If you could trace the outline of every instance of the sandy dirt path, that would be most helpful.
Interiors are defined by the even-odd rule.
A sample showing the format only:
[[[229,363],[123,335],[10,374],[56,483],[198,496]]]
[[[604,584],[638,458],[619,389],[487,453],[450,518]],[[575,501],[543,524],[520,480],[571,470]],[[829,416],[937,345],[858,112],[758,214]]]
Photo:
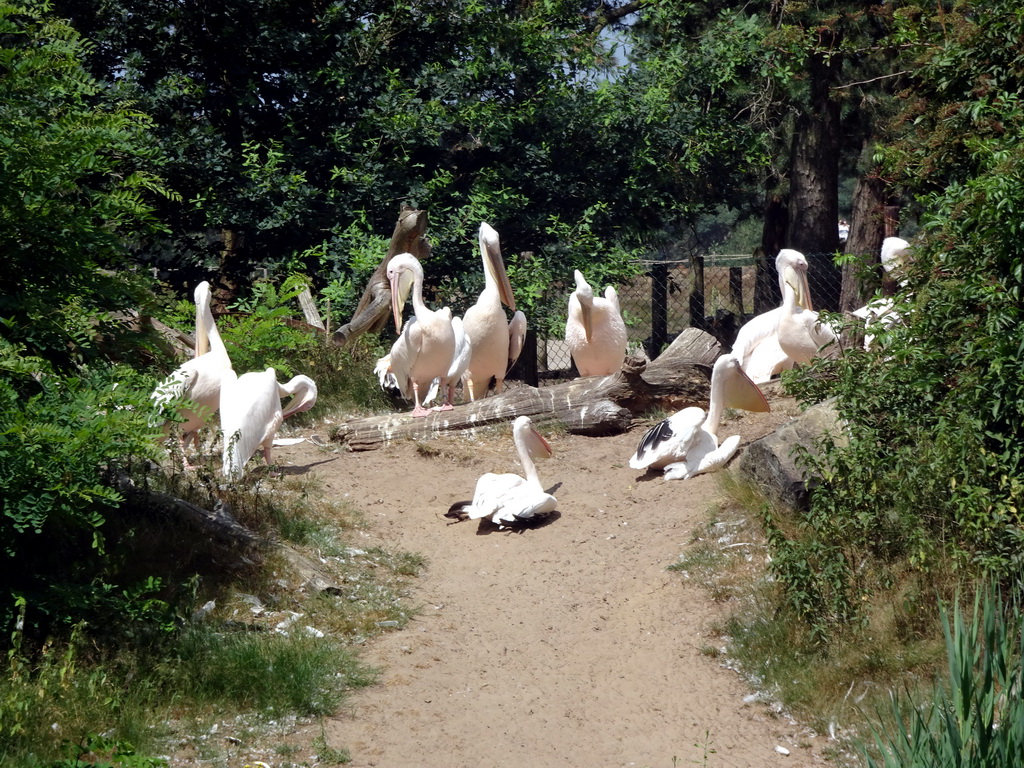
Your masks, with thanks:
[[[378,685],[356,693],[345,710],[327,722],[327,743],[351,750],[353,768],[509,768],[516,766],[579,768],[694,765],[742,767],[826,765],[819,753],[824,741],[763,703],[744,701],[751,691],[744,682],[701,649],[723,645],[710,626],[721,610],[703,590],[666,569],[687,548],[719,491],[714,474],[674,483],[641,476],[627,465],[642,430],[614,437],[590,438],[555,433],[549,436],[556,457],[538,465],[543,482],[559,499],[559,514],[546,525],[520,532],[501,531],[485,521],[454,523],[442,516],[452,502],[471,497],[476,480],[484,471],[519,471],[511,441],[455,436],[429,442],[430,456],[406,442],[368,453],[326,453],[307,442],[279,451],[277,461],[320,475],[328,492],[344,495],[367,515],[370,533],[388,547],[421,553],[429,562],[413,593],[421,610],[405,630],[379,638],[367,650],[366,660],[383,671]],[[750,415],[725,424],[723,435],[739,432],[747,442],[772,428],[764,418]]]

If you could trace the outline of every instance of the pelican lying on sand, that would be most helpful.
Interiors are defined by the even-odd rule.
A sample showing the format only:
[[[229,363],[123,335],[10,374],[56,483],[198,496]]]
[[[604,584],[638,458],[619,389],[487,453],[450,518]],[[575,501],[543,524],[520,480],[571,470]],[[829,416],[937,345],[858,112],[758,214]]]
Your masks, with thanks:
[[[445,516],[463,519],[477,519],[489,516],[492,522],[502,527],[514,524],[528,522],[547,515],[554,511],[557,505],[556,499],[544,490],[533,460],[535,457],[548,458],[552,455],[550,444],[534,428],[529,416],[519,416],[513,424],[513,437],[517,452],[526,477],[508,473],[501,474],[487,473],[480,477],[476,485],[473,500],[458,502],[450,507]]]

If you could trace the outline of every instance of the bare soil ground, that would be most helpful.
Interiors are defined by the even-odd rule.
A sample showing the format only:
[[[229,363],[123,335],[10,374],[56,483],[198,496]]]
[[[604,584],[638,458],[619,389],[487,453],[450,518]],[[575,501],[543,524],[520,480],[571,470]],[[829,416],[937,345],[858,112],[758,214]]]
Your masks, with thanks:
[[[321,449],[309,442],[275,450],[275,459],[289,471],[318,474],[328,492],[345,496],[368,517],[371,535],[388,547],[421,553],[429,562],[414,591],[420,611],[406,629],[378,638],[366,651],[366,661],[382,670],[379,684],[355,694],[346,708],[326,723],[327,745],[350,750],[355,768],[507,768],[515,766],[579,768],[618,766],[816,766],[828,763],[820,754],[825,742],[766,702],[749,700],[750,687],[706,650],[725,645],[712,626],[727,608],[714,603],[705,590],[668,569],[702,529],[719,492],[716,474],[673,483],[629,469],[628,461],[646,425],[639,424],[627,434],[602,439],[550,433],[555,458],[538,464],[543,482],[559,499],[559,511],[545,525],[517,532],[501,531],[485,520],[454,523],[443,515],[453,501],[470,498],[482,472],[519,472],[509,432],[445,437],[420,446],[407,442],[363,454]],[[792,401],[776,400],[771,414],[741,414],[724,424],[721,435],[741,434],[743,447],[796,414]],[[294,736],[308,743],[321,734],[319,726]]]

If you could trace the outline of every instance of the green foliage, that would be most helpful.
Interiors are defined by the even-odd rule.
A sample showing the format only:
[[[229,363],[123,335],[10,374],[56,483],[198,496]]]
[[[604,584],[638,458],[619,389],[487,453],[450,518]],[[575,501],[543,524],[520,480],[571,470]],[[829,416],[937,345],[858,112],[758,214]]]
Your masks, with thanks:
[[[1005,607],[1000,592],[988,586],[980,589],[975,599],[972,619],[968,623],[958,603],[954,606],[952,620],[946,608],[941,612],[948,664],[946,678],[936,681],[931,701],[922,706],[908,690],[892,696],[890,713],[880,713],[881,726],[874,727],[874,736],[879,752],[863,749],[869,768],[932,768],[936,766],[963,766],[967,768],[997,767],[1019,765],[1024,758],[1024,624],[1018,596]]]
[[[108,520],[120,511],[123,497],[112,485],[112,480],[141,458],[155,456],[155,443],[145,420],[149,398],[126,369],[88,372],[77,378],[44,377],[40,381],[40,392],[20,400],[14,387],[0,378],[0,480],[0,541],[0,619],[3,626],[10,626],[15,597],[26,599],[30,606],[28,625],[35,628],[69,626],[85,618],[107,621],[130,605],[145,614],[161,607],[148,601],[157,584],[136,591],[134,583],[119,583],[118,564],[107,549]]]
[[[89,733],[79,742],[65,742],[65,752],[68,758],[38,764],[43,768],[116,768],[157,768],[168,765],[166,759],[138,755],[131,744],[122,740],[112,740],[100,734]]]
[[[873,572],[880,583],[902,562],[925,571],[947,563],[967,574],[989,572],[1000,578],[1018,578],[1024,555],[1024,521],[1021,517],[1024,404],[1024,262],[1019,211],[1024,210],[1024,112],[1018,96],[1024,86],[1015,40],[1024,34],[1024,13],[1013,3],[997,3],[983,10],[958,6],[940,21],[906,11],[898,39],[919,52],[913,100],[908,100],[904,138],[881,153],[890,170],[919,197],[923,236],[915,242],[906,286],[896,305],[905,325],[884,336],[884,349],[871,354],[850,350],[840,359],[818,363],[812,376],[792,379],[793,391],[809,402],[835,395],[850,440],[842,445],[825,445],[819,458],[808,457],[808,466],[825,480],[813,495],[808,519],[829,558],[841,557],[848,572],[811,585],[815,604],[836,606],[835,620],[856,613],[857,599],[874,588],[854,574]],[[807,615],[824,627],[829,611],[810,611]]]
[[[308,287],[308,282],[302,275],[291,275],[279,286],[267,279],[254,282],[251,295],[230,307],[240,313],[224,317],[217,323],[234,368],[237,372],[260,371],[272,366],[277,370],[279,380],[284,381],[299,373],[307,372],[301,367],[295,368],[303,357],[311,353],[318,342],[307,329],[289,326],[285,321],[303,317],[296,298]]]
[[[507,266],[510,282],[514,285],[517,309],[523,310],[537,331],[555,338],[564,335],[568,296],[574,288],[573,270],[580,269],[597,294],[603,294],[605,285],[617,285],[628,282],[640,272],[639,250],[626,248],[619,244],[606,245],[593,231],[593,220],[604,212],[604,205],[590,210],[578,221],[564,222],[553,216],[545,228],[551,236],[552,244],[538,252],[511,261]],[[470,293],[469,303],[475,302],[476,294]]]
[[[269,0],[230,0],[212,13],[151,0],[73,0],[54,4],[99,45],[90,60],[93,71],[152,115],[169,156],[166,176],[185,202],[166,201],[159,210],[172,231],[165,237],[142,239],[137,255],[144,262],[177,272],[172,282],[190,284],[213,268],[243,286],[255,267],[308,273],[340,322],[350,315],[403,202],[428,210],[434,255],[427,273],[439,292],[459,312],[480,290],[476,234],[481,219],[499,230],[509,263],[522,254],[525,302],[531,311],[540,288],[571,279],[572,268],[586,257],[591,265],[614,258],[621,273],[626,255],[730,195],[766,160],[756,132],[735,117],[746,109],[734,95],[761,64],[758,47],[759,19],[726,16],[697,42],[672,41],[672,55],[657,63],[637,55],[635,64],[618,66],[593,4],[567,1],[511,4],[432,0],[414,6],[374,0],[357,8],[338,3],[299,14]],[[559,317],[530,316],[531,325],[558,325]],[[592,243],[584,247],[570,230],[585,228]]]
[[[103,270],[125,265],[124,237],[140,235],[157,226],[148,202],[164,191],[154,173],[160,158],[148,135],[149,119],[124,103],[106,103],[101,87],[80,65],[90,48],[68,24],[40,15],[35,5],[4,4],[0,9],[0,238],[8,267],[0,281],[0,316],[3,337],[11,344],[23,346],[29,354],[44,356],[61,369],[104,356],[102,340],[124,334],[124,328],[105,313],[137,305],[138,292],[127,278]]]
[[[343,321],[353,315],[365,285],[388,250],[389,238],[373,231],[373,225],[365,211],[353,213],[354,218],[348,225],[335,231],[329,242],[314,247],[313,253],[319,260],[319,273],[322,279],[329,280],[320,293],[321,302],[320,309],[332,328],[340,326]]]

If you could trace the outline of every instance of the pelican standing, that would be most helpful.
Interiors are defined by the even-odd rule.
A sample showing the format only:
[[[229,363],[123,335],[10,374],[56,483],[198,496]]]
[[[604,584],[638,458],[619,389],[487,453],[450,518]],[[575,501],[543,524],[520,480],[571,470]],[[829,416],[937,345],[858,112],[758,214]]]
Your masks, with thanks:
[[[317,389],[315,382],[307,376],[296,376],[283,385],[278,382],[275,369],[270,367],[261,372],[248,372],[239,377],[230,369],[223,374],[220,398],[221,425],[224,439],[222,472],[228,479],[238,479],[243,475],[245,465],[259,447],[267,464],[271,465],[271,450],[274,439],[284,419],[296,413],[308,410],[316,403]],[[282,410],[281,398],[292,397],[287,409]]]
[[[595,297],[592,289],[579,270],[574,270],[574,278],[576,287],[569,299],[565,336],[566,343],[581,377],[607,375],[620,371],[624,359],[627,345],[627,330],[621,314],[616,291],[610,286],[606,287],[604,297]]]
[[[688,407],[663,420],[646,432],[628,465],[635,469],[664,469],[664,479],[687,479],[698,474],[714,471],[728,462],[736,452],[740,439],[739,435],[730,436],[719,445],[717,433],[723,408],[732,407],[757,412],[769,411],[770,407],[762,392],[745,373],[734,354],[720,356],[713,368],[707,412],[698,407]]]
[[[485,281],[485,286],[476,303],[465,312],[463,320],[466,333],[470,338],[471,354],[469,365],[462,377],[469,400],[486,396],[492,377],[495,381],[494,394],[501,394],[504,378],[521,352],[526,320],[523,312],[516,312],[514,297],[501,254],[498,233],[484,221],[479,228],[478,239]],[[516,313],[510,324],[502,307],[502,302]]]
[[[811,309],[806,271],[801,271],[787,264],[783,273],[783,279],[790,290],[784,291],[783,302],[777,328],[778,343],[784,353],[797,364],[805,364],[815,357],[823,354],[823,348],[835,342],[838,338],[836,332],[819,318],[819,314]]]
[[[473,501],[453,504],[445,515],[450,517],[476,519],[490,516],[492,522],[503,527],[513,524],[527,522],[549,514],[556,509],[557,503],[555,497],[544,490],[534,463],[534,457],[550,458],[553,453],[548,442],[533,426],[529,416],[518,416],[513,425],[513,439],[525,477],[509,473],[501,474],[487,473],[480,477],[476,484]]]
[[[193,404],[180,409],[178,416],[182,423],[179,443],[185,469],[191,469],[185,453],[189,443],[193,440],[198,448],[198,432],[217,410],[220,403],[221,380],[224,373],[231,370],[231,362],[216,325],[211,307],[211,285],[204,280],[195,288],[194,295],[196,310],[195,356],[180,366],[159,384],[151,395],[151,399],[157,409],[162,409],[175,400],[187,399]],[[153,426],[161,426],[160,420],[153,420]],[[162,427],[166,430],[170,422],[165,420]]]
[[[778,340],[778,322],[782,314],[787,291],[794,290],[787,286],[784,276],[787,267],[806,276],[808,269],[807,259],[800,253],[792,249],[782,249],[775,259],[782,299],[780,306],[756,316],[742,326],[733,345],[732,351],[749,377],[758,384],[769,381],[773,375],[792,368],[795,362],[782,350]],[[807,302],[801,305],[808,310],[812,309],[810,295],[808,291],[804,296],[798,297],[797,302]]]
[[[455,353],[448,371],[448,381],[447,390],[444,394],[444,403],[449,406],[453,406],[455,389],[460,379],[468,368],[471,354],[471,340],[465,332],[463,319],[453,315],[451,322],[455,338]],[[423,400],[424,405],[429,404],[438,394],[440,379],[436,378],[432,383]],[[381,377],[382,388],[387,388],[387,381]],[[380,371],[375,369],[380,377]]]
[[[413,417],[423,417],[432,412],[421,404],[435,377],[439,380],[440,391],[447,391],[448,375],[456,350],[455,334],[452,324],[451,310],[446,307],[435,311],[428,309],[423,300],[424,272],[417,258],[409,253],[403,253],[392,258],[388,264],[387,273],[391,285],[392,307],[396,329],[400,334],[390,350],[389,368],[403,397],[414,400]],[[414,316],[403,326],[401,313],[408,291],[410,273]],[[438,410],[451,410],[451,404],[445,403]]]

